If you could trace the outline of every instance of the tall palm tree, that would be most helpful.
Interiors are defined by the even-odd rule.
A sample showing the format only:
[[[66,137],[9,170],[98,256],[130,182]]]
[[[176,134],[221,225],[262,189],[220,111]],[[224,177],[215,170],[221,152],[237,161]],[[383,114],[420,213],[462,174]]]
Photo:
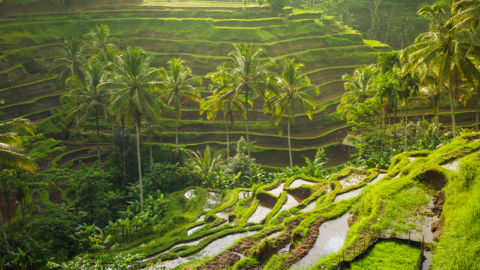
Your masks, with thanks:
[[[77,102],[77,104],[66,118],[67,123],[71,121],[75,116],[79,117],[75,127],[78,129],[81,124],[87,120],[92,113],[95,113],[96,127],[97,150],[98,160],[98,172],[101,168],[101,165],[99,141],[99,114],[104,114],[108,106],[107,105],[109,94],[106,88],[100,86],[107,77],[109,73],[107,71],[104,64],[90,59],[88,61],[84,71],[84,77],[83,81],[79,76],[72,76],[67,80],[66,84],[72,87],[73,90],[63,95],[60,99],[61,102],[71,101],[73,100]]]
[[[340,103],[337,107],[337,111],[342,113],[342,118],[347,110],[348,106],[358,103],[363,103],[368,96],[370,91],[373,86],[373,78],[377,71],[375,66],[371,65],[370,66],[362,67],[355,70],[353,76],[348,74],[342,76],[342,80],[345,81],[344,87],[347,92],[343,96]]]
[[[428,99],[429,103],[429,107],[431,112],[435,113],[436,122],[435,127],[436,125],[435,131],[436,136],[439,137],[440,126],[439,119],[440,104],[449,104],[449,99],[446,94],[448,93],[448,88],[445,84],[441,87],[437,86],[438,81],[436,78],[436,73],[426,76],[422,81],[420,85],[420,91],[421,95],[423,95]]]
[[[140,189],[140,205],[143,210],[143,189],[141,163],[140,144],[140,138],[141,116],[145,114],[152,118],[158,116],[160,112],[155,102],[154,87],[161,83],[157,80],[159,76],[159,69],[150,69],[151,58],[141,49],[128,47],[125,53],[121,54],[118,58],[118,62],[115,66],[115,76],[101,86],[116,90],[111,95],[111,102],[109,108],[110,113],[115,114],[118,122],[124,119],[129,126],[133,121],[136,127],[137,155]]]
[[[463,29],[470,29],[475,32],[477,28],[480,23],[480,2],[477,0],[461,0],[453,5],[452,13],[453,15],[446,23],[447,27],[452,27],[450,31],[457,31]],[[480,38],[480,31],[476,33],[476,34],[472,41],[468,52],[466,53],[468,54],[478,42]]]
[[[200,106],[200,115],[207,110],[207,120],[215,119],[219,110],[223,110],[223,120],[226,124],[227,146],[227,158],[229,158],[229,127],[229,121],[233,128],[235,120],[235,112],[237,112],[243,120],[246,116],[245,110],[240,100],[235,98],[235,84],[230,80],[232,79],[228,74],[224,64],[223,66],[218,67],[216,72],[210,73],[205,77],[212,79],[213,84],[209,86],[212,91],[212,95],[203,99]]]
[[[115,49],[117,48],[116,43],[119,43],[119,39],[115,37],[110,37],[110,28],[106,25],[96,25],[96,29],[92,29],[90,33],[86,34],[85,37],[89,43],[87,47],[93,52],[96,53],[100,50],[105,52],[107,48]]]
[[[176,154],[179,155],[178,138],[178,122],[181,118],[181,103],[183,99],[189,99],[197,102],[201,102],[200,90],[194,87],[197,84],[202,84],[201,78],[192,75],[192,70],[188,67],[183,65],[184,61],[181,59],[173,59],[168,62],[169,68],[168,72],[163,69],[161,71],[163,79],[160,85],[163,87],[166,92],[166,101],[167,105],[174,104],[175,112],[175,126]]]
[[[452,32],[452,26],[443,23],[452,15],[453,7],[443,3],[438,3],[430,6],[426,5],[419,10],[418,14],[429,21],[430,27],[428,32],[420,34],[415,41],[414,45],[408,47],[400,53],[402,60],[408,60],[408,62],[404,67],[404,72],[408,72],[420,68],[426,67],[425,75],[429,75],[434,72],[437,76],[437,87],[441,87],[447,83],[450,102],[453,136],[456,137],[455,107],[461,79],[471,82],[480,77],[480,73],[476,68],[472,60],[467,54],[470,49],[470,34],[467,30],[457,29]],[[480,54],[480,47],[476,45],[471,49],[475,56]],[[447,10],[447,7],[451,9],[450,14]]]
[[[36,171],[37,167],[34,161],[27,155],[23,153],[22,146],[22,140],[18,133],[21,132],[26,132],[34,134],[34,128],[28,119],[17,118],[13,120],[6,122],[0,124],[0,164],[3,164],[13,168],[21,168],[33,173]]]
[[[467,102],[469,99],[474,97],[475,95],[476,113],[476,132],[480,131],[479,130],[479,114],[480,96],[479,98],[480,92],[480,83],[477,82],[473,84],[466,84],[464,85],[465,89],[463,90],[459,100],[465,106]]]
[[[401,43],[401,48],[403,51],[404,46],[404,42],[406,42],[406,38],[411,35],[415,33],[415,26],[413,22],[411,21],[409,17],[404,17],[406,18],[401,19],[399,24],[394,27],[392,32],[396,35],[400,34],[399,39],[400,37]]]
[[[309,79],[306,75],[301,73],[301,69],[305,66],[302,63],[296,64],[294,59],[287,59],[284,64],[284,70],[282,74],[276,77],[275,86],[271,88],[271,95],[266,102],[264,112],[267,113],[271,108],[275,117],[275,124],[278,125],[284,115],[288,116],[287,123],[290,166],[292,169],[293,163],[291,151],[290,124],[295,122],[295,117],[296,113],[295,106],[297,103],[311,120],[316,106],[316,101],[307,93],[314,92],[317,96],[319,93],[318,88],[312,85]]]
[[[404,133],[405,138],[404,136],[405,143],[404,147],[405,151],[407,151],[408,139],[407,135],[408,133],[407,126],[408,128],[408,103],[409,99],[412,95],[416,94],[419,88],[418,86],[419,82],[419,78],[415,74],[410,72],[405,75],[401,80],[402,94],[405,101],[404,103],[405,105],[405,112]]]
[[[68,77],[74,75],[83,78],[81,70],[86,61],[85,54],[87,49],[83,41],[76,38],[66,39],[64,41],[63,48],[57,47],[51,50],[51,55],[55,57],[53,62],[52,67],[48,72],[49,76],[55,73],[59,73],[58,80],[63,87]]]
[[[265,89],[265,76],[269,69],[274,63],[271,59],[258,59],[265,51],[262,49],[253,50],[253,45],[245,45],[235,44],[233,50],[228,55],[232,62],[229,73],[235,83],[235,99],[239,99],[239,96],[243,95],[245,105],[246,115],[245,121],[246,123],[246,131],[248,155],[251,158],[248,124],[248,103],[250,98],[254,92],[262,94],[263,93],[262,89]],[[249,164],[250,168],[250,174],[251,172],[251,164]]]

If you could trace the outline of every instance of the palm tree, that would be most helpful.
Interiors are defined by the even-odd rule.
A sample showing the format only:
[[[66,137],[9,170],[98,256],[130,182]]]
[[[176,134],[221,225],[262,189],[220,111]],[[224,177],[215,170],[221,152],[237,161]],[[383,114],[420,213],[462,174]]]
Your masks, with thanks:
[[[202,84],[201,78],[193,76],[190,68],[183,65],[184,61],[181,59],[173,59],[168,62],[169,68],[168,72],[163,69],[161,70],[163,78],[161,85],[166,92],[166,101],[167,105],[174,104],[175,112],[175,125],[176,147],[176,154],[179,155],[178,138],[178,122],[181,118],[181,103],[182,99],[189,99],[199,103],[201,98],[199,89],[195,88],[194,85],[198,84]]]
[[[465,88],[460,97],[460,102],[465,106],[468,100],[474,96],[475,96],[476,112],[476,132],[480,131],[479,130],[479,114],[480,96],[479,98],[480,92],[480,85],[478,82],[471,85],[469,84],[465,84]]]
[[[118,64],[115,65],[115,73],[113,78],[102,85],[111,89],[115,89],[111,96],[111,101],[109,109],[110,113],[115,114],[117,118],[117,122],[123,120],[122,115],[129,126],[133,121],[136,127],[137,155],[140,189],[140,202],[141,208],[143,211],[143,189],[141,163],[140,144],[140,134],[141,118],[142,114],[146,114],[151,118],[158,116],[160,112],[155,102],[154,91],[154,87],[161,83],[155,80],[159,77],[159,70],[150,68],[151,57],[147,56],[142,49],[128,47],[125,53],[118,57]]]
[[[404,17],[406,18],[401,19],[399,25],[396,25],[393,30],[394,34],[396,35],[400,34],[401,46],[401,50],[403,50],[404,46],[404,42],[406,42],[406,38],[410,35],[414,33],[415,33],[415,26],[409,17]]]
[[[86,61],[84,54],[86,53],[86,48],[83,41],[76,38],[72,38],[71,40],[67,39],[64,40],[63,48],[57,47],[52,50],[51,55],[55,57],[53,62],[52,67],[48,72],[49,76],[54,73],[59,73],[58,80],[63,86],[70,75],[78,76],[83,79],[83,75],[81,71],[82,67]]]
[[[235,89],[236,93],[234,99],[238,99],[243,94],[245,105],[246,115],[245,119],[246,123],[246,131],[248,156],[251,157],[249,136],[248,123],[248,103],[251,95],[255,92],[262,93],[262,89],[265,89],[265,77],[268,68],[272,66],[275,63],[270,59],[258,59],[265,51],[262,49],[253,50],[253,45],[246,45],[234,44],[235,49],[228,54],[232,61],[232,65],[230,68],[229,73],[235,83]],[[251,164],[249,164],[250,168],[251,170]]]
[[[345,81],[344,86],[345,90],[349,91],[343,95],[341,102],[337,107],[337,112],[342,112],[342,118],[347,110],[349,106],[355,104],[359,103],[363,103],[368,96],[371,89],[373,85],[372,81],[377,71],[375,66],[371,65],[370,66],[362,67],[355,70],[353,76],[347,74],[342,76],[342,80]]]
[[[448,91],[447,86],[444,84],[442,88],[437,85],[436,74],[425,76],[420,85],[420,93],[428,99],[429,103],[430,111],[436,114],[436,122],[435,127],[436,136],[439,137],[439,133],[440,127],[439,118],[440,104],[448,104],[450,99],[445,95]]]
[[[405,119],[404,126],[405,144],[404,148],[406,152],[407,150],[408,139],[407,135],[408,119],[408,101],[411,95],[412,95],[416,94],[419,88],[418,86],[419,82],[419,78],[415,74],[411,73],[407,73],[401,80],[402,94],[405,101]]]
[[[27,155],[23,153],[22,148],[22,140],[18,133],[21,132],[27,132],[33,135],[34,128],[28,119],[17,118],[13,120],[6,122],[0,124],[0,163],[8,166],[14,168],[21,168],[30,172],[33,173],[36,171],[37,167],[34,161]]]
[[[290,128],[290,122],[295,123],[295,106],[297,103],[311,120],[316,106],[315,100],[307,93],[313,90],[317,96],[319,93],[318,88],[312,86],[310,80],[305,74],[301,74],[301,70],[304,66],[302,63],[295,64],[295,59],[287,59],[284,64],[284,70],[281,76],[277,76],[275,84],[271,91],[271,95],[266,102],[264,112],[267,113],[271,108],[275,117],[275,124],[278,125],[284,115],[288,115],[287,123],[290,166],[292,169],[293,163],[291,151]]]
[[[85,37],[90,43],[87,48],[91,50],[95,53],[99,50],[104,51],[108,48],[112,49],[116,49],[117,47],[115,43],[119,43],[119,39],[115,37],[110,37],[110,30],[108,26],[106,25],[102,25],[98,26],[97,24],[95,31],[93,28],[90,33],[86,34]]]
[[[404,73],[421,68],[426,67],[425,75],[436,73],[437,87],[441,87],[447,83],[450,102],[453,136],[456,137],[455,106],[460,83],[462,79],[472,82],[480,76],[480,72],[476,68],[471,58],[467,57],[470,47],[470,36],[468,31],[460,29],[452,31],[452,27],[443,23],[448,17],[447,7],[446,3],[438,3],[431,6],[427,5],[421,8],[418,13],[420,16],[424,17],[429,21],[430,27],[429,31],[418,36],[414,45],[408,47],[401,52],[401,59],[409,61],[404,67]],[[480,52],[480,47],[476,45],[471,49],[477,56]]]
[[[79,117],[76,124],[77,130],[81,124],[87,120],[92,113],[95,113],[96,127],[97,150],[98,160],[98,172],[101,168],[101,163],[99,141],[99,114],[104,114],[107,108],[107,104],[109,93],[105,88],[99,87],[109,74],[105,68],[105,64],[89,59],[85,68],[84,81],[78,76],[72,76],[67,80],[66,84],[72,87],[73,90],[63,95],[60,99],[61,102],[72,101],[76,101],[77,105],[74,107],[72,112],[66,118],[67,123],[71,121],[75,116]]]
[[[452,14],[454,15],[447,21],[446,26],[448,27],[452,27],[450,30],[454,32],[463,29],[470,29],[475,32],[477,28],[480,23],[480,2],[477,0],[461,0],[453,5]],[[468,55],[473,48],[478,42],[480,38],[480,32],[477,32],[471,43],[470,47],[466,55]]]
[[[246,116],[245,110],[240,100],[235,99],[235,86],[227,72],[228,72],[224,65],[217,68],[217,72],[207,74],[206,77],[211,79],[213,83],[209,88],[213,91],[212,95],[203,99],[200,106],[200,115],[207,110],[207,120],[215,119],[219,110],[223,110],[223,120],[226,124],[227,146],[227,158],[229,158],[229,131],[228,127],[229,121],[233,128],[235,120],[235,112],[237,112],[243,120]]]

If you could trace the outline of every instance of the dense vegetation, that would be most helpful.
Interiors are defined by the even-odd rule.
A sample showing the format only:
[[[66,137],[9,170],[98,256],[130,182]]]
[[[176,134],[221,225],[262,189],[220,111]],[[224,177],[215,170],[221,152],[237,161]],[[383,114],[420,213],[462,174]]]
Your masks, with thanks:
[[[286,1],[268,1],[280,16],[260,7],[255,11],[236,12],[211,11],[195,19],[186,11],[163,11],[166,18],[144,20],[133,13],[109,14],[93,12],[71,21],[70,14],[52,18],[18,16],[1,26],[2,46],[18,46],[23,42],[37,45],[26,48],[9,48],[0,58],[6,78],[17,69],[39,70],[50,76],[33,82],[32,89],[47,94],[17,101],[15,95],[16,87],[2,78],[2,95],[10,100],[2,109],[0,128],[0,185],[2,229],[0,260],[3,269],[138,269],[148,267],[169,267],[170,261],[180,269],[288,269],[303,261],[313,247],[320,227],[350,215],[341,247],[322,257],[316,257],[311,269],[335,269],[339,260],[351,259],[378,235],[404,236],[418,230],[426,216],[439,216],[435,241],[426,242],[435,255],[433,269],[477,269],[479,170],[478,97],[480,49],[478,45],[478,2],[466,0],[457,3],[445,1],[419,7],[417,17],[412,16],[413,3],[392,1],[352,2],[302,2],[303,9],[322,11],[322,18],[309,19],[319,14],[285,8]],[[388,264],[393,268],[415,267],[419,250],[386,242],[378,245],[367,257],[353,266],[360,269]],[[261,137],[285,139],[285,159],[290,167],[280,168],[260,165],[254,157],[263,149],[254,144]],[[38,109],[29,115],[18,110],[18,105],[35,106],[40,99],[53,103],[37,124],[16,115],[36,116]],[[323,137],[291,137],[297,120],[305,126],[324,125]],[[338,166],[329,167],[328,147],[352,151],[352,160]],[[375,40],[400,42],[402,50],[381,53],[377,50],[390,50],[382,43],[366,41],[345,24],[358,29]],[[477,113],[474,126],[456,122],[460,105]],[[237,239],[212,256],[199,253],[229,237]],[[198,124],[206,132],[181,132]],[[339,82],[347,92],[338,94],[331,85]],[[29,78],[13,78],[29,90]],[[458,170],[444,167],[452,161],[459,162]],[[60,46],[47,43],[67,36]],[[37,58],[39,51],[49,51],[49,57]],[[133,32],[155,34],[156,38],[143,35],[128,35]],[[306,49],[309,41],[321,48]],[[307,50],[294,52],[292,44]],[[307,141],[322,138],[321,144]],[[240,39],[254,44],[235,43]],[[80,4],[68,0],[60,4]],[[410,29],[413,19],[418,29]],[[96,26],[84,34],[92,22]],[[270,209],[259,218],[260,210]],[[207,49],[210,55],[197,55]],[[287,253],[276,253],[288,246]],[[318,59],[332,61],[328,65]]]

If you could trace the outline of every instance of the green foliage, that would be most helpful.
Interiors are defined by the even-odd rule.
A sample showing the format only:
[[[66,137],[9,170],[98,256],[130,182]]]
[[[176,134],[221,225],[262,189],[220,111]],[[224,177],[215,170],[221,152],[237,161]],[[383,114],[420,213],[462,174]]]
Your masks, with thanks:
[[[410,246],[406,244],[401,244],[394,242],[381,242],[376,244],[372,251],[364,258],[361,260],[352,264],[352,269],[365,269],[369,268],[380,269],[409,269],[417,265],[420,258],[420,249]]]
[[[337,112],[336,112],[329,114],[324,117],[323,120],[323,124],[326,125],[332,125],[337,124],[343,122],[342,119],[341,114]]]

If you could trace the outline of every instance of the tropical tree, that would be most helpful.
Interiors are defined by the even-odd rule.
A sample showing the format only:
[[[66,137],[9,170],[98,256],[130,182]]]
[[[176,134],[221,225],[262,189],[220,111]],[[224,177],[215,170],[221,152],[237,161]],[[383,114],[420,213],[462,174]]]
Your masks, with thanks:
[[[433,76],[429,75],[423,78],[420,85],[420,94],[424,96],[429,101],[429,105],[430,111],[435,114],[435,134],[438,138],[439,136],[440,127],[439,118],[440,104],[449,104],[449,99],[447,95],[448,91],[446,84],[440,87],[437,84],[438,82],[436,78],[436,74],[434,72]]]
[[[399,33],[399,37],[401,42],[401,49],[403,50],[405,41],[406,42],[406,37],[410,36],[415,33],[415,26],[413,22],[411,21],[410,17],[406,17],[402,19],[401,19],[398,25],[396,25],[393,29],[393,33],[397,36]]]
[[[160,85],[165,91],[166,100],[167,106],[173,103],[175,110],[175,129],[176,151],[177,156],[179,155],[178,138],[178,122],[181,118],[181,103],[183,99],[188,99],[199,102],[201,97],[199,89],[195,88],[195,84],[202,84],[201,78],[192,75],[192,70],[188,67],[183,65],[184,61],[181,59],[173,59],[168,62],[169,68],[168,72],[163,69],[161,71],[163,79]]]
[[[401,59],[409,62],[403,67],[404,73],[426,67],[425,76],[436,72],[437,87],[441,87],[447,83],[450,102],[453,136],[456,137],[455,107],[460,85],[462,79],[471,82],[480,77],[480,73],[476,68],[471,57],[467,55],[470,49],[476,56],[480,55],[480,48],[477,44],[470,48],[470,35],[469,31],[460,29],[452,29],[453,27],[444,23],[452,14],[453,10],[453,6],[448,6],[443,2],[432,5],[426,5],[419,10],[418,14],[429,21],[430,27],[428,32],[420,34],[415,41],[414,45],[408,47],[401,52]],[[447,11],[448,7],[452,11]]]
[[[266,90],[265,81],[265,77],[267,73],[267,69],[275,63],[270,59],[258,59],[265,51],[262,49],[253,50],[253,45],[245,45],[235,44],[233,49],[228,55],[232,61],[232,65],[230,68],[229,73],[231,77],[231,80],[235,82],[235,95],[234,99],[239,99],[241,95],[245,104],[246,115],[245,119],[246,125],[246,132],[248,156],[251,157],[249,136],[248,123],[248,107],[249,99],[255,92],[263,96],[265,92],[261,90]]]
[[[348,74],[342,76],[342,80],[345,81],[344,87],[347,92],[342,96],[341,103],[337,107],[337,112],[342,112],[342,118],[348,110],[348,107],[351,105],[364,102],[373,86],[373,79],[377,71],[376,67],[373,65],[363,67],[355,70],[353,76]]]
[[[108,48],[112,49],[116,49],[117,47],[115,43],[119,43],[119,39],[115,37],[110,37],[110,30],[108,26],[103,24],[99,26],[97,24],[96,28],[91,30],[91,32],[85,35],[85,39],[90,42],[87,47],[96,54],[99,50],[104,51]]]
[[[479,99],[480,91],[480,83],[477,82],[472,85],[466,84],[465,85],[459,100],[465,106],[468,100],[474,97],[475,97],[476,113],[476,132],[480,131],[479,130],[479,113],[480,97]]]
[[[51,50],[51,55],[55,57],[53,62],[52,67],[48,72],[50,77],[53,73],[59,73],[58,80],[63,86],[68,78],[73,75],[83,78],[81,70],[86,61],[85,54],[87,49],[83,41],[76,38],[66,39],[64,41],[63,48],[57,47]]]
[[[415,74],[410,72],[405,75],[402,79],[400,85],[401,83],[402,92],[401,92],[404,99],[405,109],[404,134],[405,136],[404,140],[405,140],[404,150],[407,151],[408,141],[407,134],[408,134],[407,130],[408,124],[408,103],[409,99],[412,95],[416,94],[419,88],[418,86],[419,82],[419,78]]]
[[[22,140],[18,133],[22,132],[26,132],[34,134],[34,128],[28,119],[17,118],[13,120],[6,122],[0,124],[0,163],[8,166],[14,168],[21,168],[33,173],[36,171],[37,167],[34,161],[27,155],[23,153],[22,146]]]
[[[134,122],[136,127],[137,155],[140,189],[140,203],[142,211],[143,209],[143,191],[140,148],[140,138],[141,116],[144,114],[151,118],[157,117],[160,113],[155,101],[154,91],[156,86],[161,83],[157,80],[159,76],[159,70],[149,68],[152,58],[146,55],[142,49],[128,47],[125,53],[121,54],[118,58],[118,62],[115,66],[115,75],[102,85],[110,89],[115,89],[110,98],[111,102],[109,108],[110,113],[116,115],[117,121],[123,120],[129,125]]]
[[[453,16],[447,21],[446,26],[451,27],[450,31],[455,32],[464,29],[470,29],[475,32],[480,22],[480,2],[476,0],[462,0],[457,2],[453,4],[452,12]],[[472,41],[469,50],[467,53],[468,55],[473,48],[473,47],[477,45],[480,38],[480,31],[478,31]]]
[[[66,119],[67,123],[73,120],[76,115],[78,118],[76,125],[76,129],[89,118],[92,113],[95,115],[98,163],[98,169],[100,172],[101,166],[100,150],[99,125],[99,116],[100,114],[104,115],[107,108],[108,99],[110,94],[106,88],[100,86],[109,74],[106,69],[103,63],[94,61],[89,59],[84,70],[84,79],[82,79],[78,76],[72,76],[67,80],[66,84],[72,88],[73,90],[63,95],[60,99],[61,102],[72,101],[76,101],[76,105]]]
[[[241,102],[238,98],[236,99],[235,85],[232,81],[232,77],[229,76],[228,71],[223,64],[223,66],[218,67],[216,72],[210,73],[205,77],[212,79],[213,84],[209,86],[212,91],[212,95],[203,99],[200,106],[200,115],[207,111],[207,120],[215,119],[219,110],[222,110],[223,114],[223,120],[226,126],[227,144],[227,158],[229,158],[229,127],[229,121],[233,128],[235,121],[235,112],[237,112],[243,120],[246,116],[245,110]]]
[[[296,112],[295,107],[297,103],[311,120],[316,106],[315,100],[307,92],[314,92],[317,96],[319,93],[318,88],[312,85],[309,79],[306,75],[301,73],[301,69],[305,66],[302,63],[296,64],[294,59],[287,59],[284,64],[284,70],[282,74],[276,77],[275,86],[271,88],[271,93],[265,105],[264,113],[267,113],[271,108],[275,117],[275,124],[278,125],[284,115],[288,116],[287,123],[290,166],[292,169],[293,165],[291,150],[290,128],[291,122],[294,123]]]

